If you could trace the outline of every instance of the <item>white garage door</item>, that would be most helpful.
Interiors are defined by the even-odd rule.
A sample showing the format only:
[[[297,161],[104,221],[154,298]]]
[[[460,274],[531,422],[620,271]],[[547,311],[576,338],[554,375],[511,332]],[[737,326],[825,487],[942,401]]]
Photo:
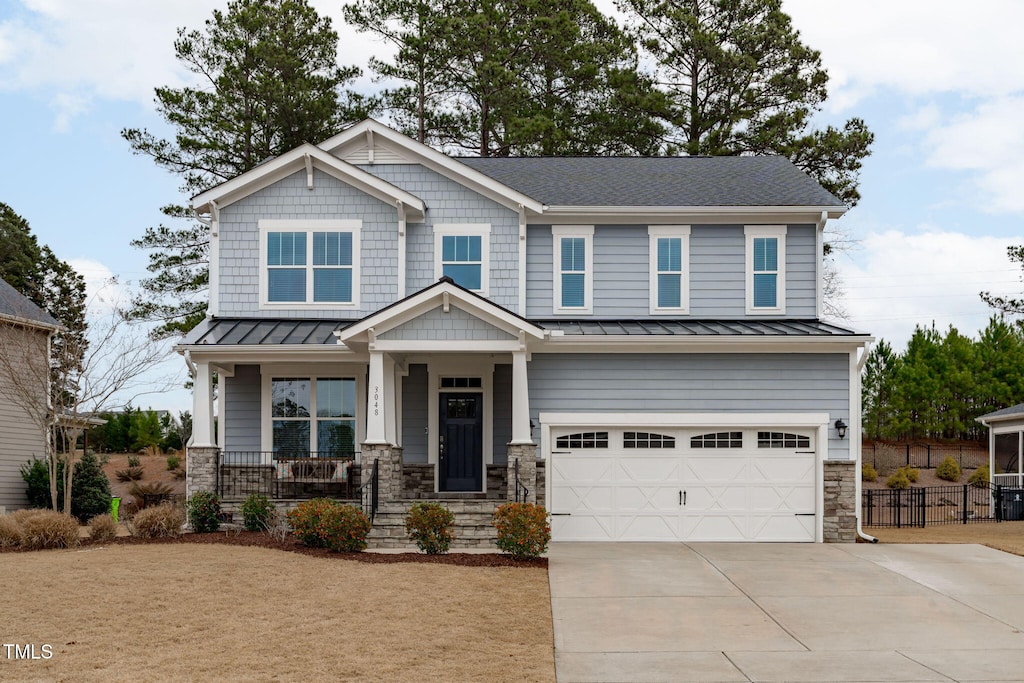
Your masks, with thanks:
[[[643,427],[619,429],[597,428],[552,430],[553,444],[549,464],[553,539],[567,541],[814,541],[815,524],[815,456],[813,432],[761,428],[749,429],[656,429]]]

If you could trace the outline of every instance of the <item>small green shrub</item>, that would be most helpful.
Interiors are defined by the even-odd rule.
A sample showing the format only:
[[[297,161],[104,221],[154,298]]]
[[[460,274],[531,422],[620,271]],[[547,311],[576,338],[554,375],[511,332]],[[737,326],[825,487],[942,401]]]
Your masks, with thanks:
[[[70,511],[73,516],[83,523],[88,522],[92,517],[109,512],[112,498],[109,481],[104,473],[97,457],[91,452],[83,455],[74,466],[72,488],[71,507]]]
[[[46,459],[33,458],[29,461],[23,464],[20,470],[22,477],[26,484],[26,494],[30,504],[35,508],[48,508],[51,504],[51,494],[49,484],[49,473]]]
[[[322,547],[341,552],[358,552],[366,548],[366,539],[371,527],[370,521],[359,508],[327,499],[319,498],[300,503],[296,508],[288,512],[287,517],[295,535],[302,544],[312,547]]]
[[[115,471],[115,475],[119,482],[137,481],[144,478],[144,469],[140,466],[135,466],[124,469]]]
[[[415,542],[420,550],[430,555],[443,554],[447,553],[454,538],[454,526],[455,514],[438,503],[417,503],[412,506],[405,518],[405,530],[410,539]]]
[[[887,479],[886,486],[891,489],[909,489],[911,483],[906,473],[903,469],[899,469]]]
[[[546,550],[551,538],[551,531],[547,512],[543,506],[527,503],[508,503],[499,507],[494,514],[494,525],[497,530],[497,547],[504,552],[511,554],[514,559],[526,559],[540,557]]]
[[[186,506],[189,523],[194,531],[198,533],[204,533],[216,531],[219,527],[221,510],[219,498],[215,493],[208,491],[200,491],[193,494],[188,500]]]
[[[869,463],[862,463],[862,481],[872,482],[876,481],[878,477],[878,473],[873,466]]]
[[[911,483],[917,483],[919,479],[920,474],[920,470],[912,466],[906,465],[900,468],[906,475],[908,479]]]
[[[139,456],[135,454],[131,454],[133,455],[129,455],[127,461],[129,468],[140,467],[141,465],[141,460]]]
[[[128,529],[133,536],[149,538],[176,537],[182,535],[186,517],[185,512],[181,507],[168,503],[149,507],[139,511],[131,519],[128,524]]]
[[[172,471],[176,470],[180,467],[181,461],[180,457],[177,455],[168,455],[166,459],[166,466],[168,471]]]
[[[90,532],[90,539],[97,541],[108,541],[114,539],[117,534],[117,525],[111,514],[101,514],[93,517],[88,524]]]
[[[959,464],[951,456],[947,456],[938,466],[936,470],[936,476],[941,479],[948,481],[955,482],[959,481],[962,473]]]
[[[983,465],[975,470],[969,477],[968,482],[970,484],[977,487],[983,486],[989,483],[991,478],[990,473],[990,469],[988,465]]]
[[[249,495],[240,507],[245,529],[249,531],[265,531],[275,524],[277,511],[266,496],[254,493]]]
[[[13,515],[0,515],[0,549],[21,547],[23,540],[23,534],[21,525]]]
[[[29,549],[40,549],[65,548],[77,546],[79,542],[79,523],[74,517],[49,510],[32,510],[30,514],[26,514],[19,520],[23,536],[21,547]]]

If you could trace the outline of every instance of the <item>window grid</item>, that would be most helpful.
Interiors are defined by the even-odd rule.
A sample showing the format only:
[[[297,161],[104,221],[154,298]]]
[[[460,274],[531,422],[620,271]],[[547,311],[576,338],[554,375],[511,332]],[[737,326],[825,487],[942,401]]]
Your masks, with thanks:
[[[695,436],[691,438],[690,443],[691,448],[742,448],[743,434],[739,431],[723,432],[709,433]]]
[[[754,237],[753,242],[753,304],[755,308],[774,308],[778,306],[777,296],[778,266],[778,247],[779,241],[777,237]]]
[[[354,232],[348,231],[279,230],[266,232],[267,303],[316,303],[347,304],[354,302],[354,257],[353,252]]]
[[[810,448],[810,438],[806,436],[795,434],[774,432],[758,431],[758,448]]]
[[[441,388],[482,388],[482,379],[479,377],[441,377]]]
[[[482,289],[482,274],[483,270],[482,247],[482,237],[478,235],[442,235],[442,274],[452,278],[457,284],[471,290],[478,291]]]
[[[660,449],[674,449],[676,445],[675,437],[656,433],[638,432],[624,432],[624,438],[623,447],[629,449],[641,448]]]
[[[556,448],[583,449],[608,449],[608,431],[601,432],[587,432],[571,434],[556,438]]]
[[[682,239],[678,237],[660,237],[656,239],[657,249],[657,308],[680,308],[682,304],[681,296],[682,270]]]
[[[561,247],[561,266],[560,270],[561,284],[561,300],[560,304],[562,308],[586,308],[586,237],[561,237],[560,241]]]

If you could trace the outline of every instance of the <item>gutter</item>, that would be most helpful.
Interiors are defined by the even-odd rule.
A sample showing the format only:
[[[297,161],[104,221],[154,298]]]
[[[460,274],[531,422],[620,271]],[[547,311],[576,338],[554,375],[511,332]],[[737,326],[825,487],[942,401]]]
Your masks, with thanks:
[[[856,532],[858,537],[870,543],[877,543],[878,539],[864,532],[862,525],[862,489],[863,485],[861,473],[863,465],[862,456],[862,447],[858,443],[857,450],[857,462],[858,468],[855,472],[856,521]],[[860,389],[860,380],[861,374],[866,363],[870,342],[865,345],[865,350],[857,365],[858,389]]]

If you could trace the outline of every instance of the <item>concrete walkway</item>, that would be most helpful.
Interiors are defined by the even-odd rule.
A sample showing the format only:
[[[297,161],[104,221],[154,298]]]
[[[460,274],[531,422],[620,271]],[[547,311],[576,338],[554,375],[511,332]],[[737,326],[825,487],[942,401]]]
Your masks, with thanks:
[[[558,683],[595,681],[1024,681],[1024,558],[973,545],[619,544],[559,543],[551,545],[549,567]]]

